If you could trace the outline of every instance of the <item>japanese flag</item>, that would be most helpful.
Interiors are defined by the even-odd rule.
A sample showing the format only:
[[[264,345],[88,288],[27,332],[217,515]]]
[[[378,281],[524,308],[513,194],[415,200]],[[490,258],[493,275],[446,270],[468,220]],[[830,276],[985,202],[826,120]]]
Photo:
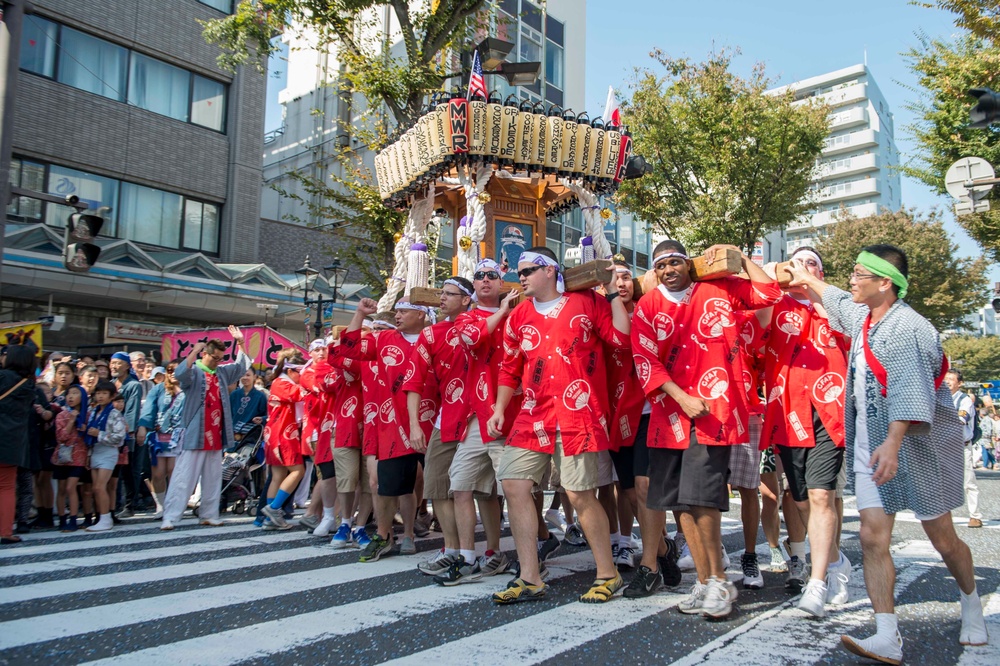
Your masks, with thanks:
[[[603,117],[606,126],[612,125],[621,127],[621,114],[618,101],[612,86],[609,86],[608,94]]]

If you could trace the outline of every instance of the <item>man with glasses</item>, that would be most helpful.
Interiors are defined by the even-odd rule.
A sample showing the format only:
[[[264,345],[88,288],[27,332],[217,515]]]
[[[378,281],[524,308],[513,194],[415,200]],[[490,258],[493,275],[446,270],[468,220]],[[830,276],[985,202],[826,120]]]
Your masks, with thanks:
[[[200,525],[218,526],[223,524],[219,517],[222,471],[223,449],[234,447],[234,424],[227,386],[235,383],[250,369],[252,361],[246,351],[243,333],[238,327],[230,325],[228,330],[239,350],[234,362],[220,366],[225,357],[225,345],[221,340],[213,339],[197,343],[185,359],[176,366],[174,375],[185,396],[181,417],[182,444],[168,488],[161,530],[172,530],[181,517],[194,488],[200,478],[201,488]]]
[[[832,328],[852,338],[845,396],[845,430],[848,460],[852,461],[856,499],[861,521],[861,538],[866,588],[875,614],[877,633],[865,639],[842,635],[842,643],[851,653],[897,665],[902,659],[902,641],[894,608],[895,570],[890,549],[895,513],[912,509],[960,588],[961,621],[960,640],[961,645],[986,645],[988,638],[970,549],[955,533],[951,511],[964,503],[961,423],[957,418],[949,389],[942,384],[948,366],[936,329],[903,301],[908,291],[908,260],[902,249],[882,243],[864,248],[856,260],[849,293],[827,284],[796,261],[792,265],[793,286],[805,287],[813,303],[822,302]]]
[[[797,590],[805,585],[798,607],[816,617],[824,617],[824,604],[847,604],[851,564],[839,549],[838,537],[842,511],[838,516],[836,495],[843,487],[844,429],[843,410],[846,381],[846,351],[850,343],[842,334],[832,331],[822,303],[811,304],[803,287],[789,287],[781,301],[772,308],[757,310],[758,321],[768,334],[764,355],[767,400],[761,447],[773,446],[780,457],[791,495],[803,523],[807,525],[811,548],[811,576],[806,584],[803,580],[805,543],[790,541],[791,560],[786,588]],[[811,247],[799,247],[791,258],[817,279],[823,279],[823,264],[819,253]]]
[[[505,413],[517,387],[523,389],[523,403],[512,424],[497,473],[509,505],[511,527],[520,563],[520,576],[492,598],[498,604],[542,599],[547,589],[541,578],[536,540],[539,515],[531,493],[553,459],[589,542],[597,567],[597,578],[580,600],[586,603],[605,603],[624,585],[612,558],[608,517],[597,498],[598,476],[598,452],[610,449],[607,416],[610,412],[607,386],[604,342],[616,348],[628,347],[629,315],[619,298],[610,303],[594,291],[565,292],[563,277],[555,255],[546,247],[535,247],[521,254],[518,266],[519,281],[529,301],[518,306],[507,319],[504,332],[504,353],[496,402],[487,426],[490,437],[500,437],[508,425]],[[608,270],[607,292],[616,294],[614,268]]]

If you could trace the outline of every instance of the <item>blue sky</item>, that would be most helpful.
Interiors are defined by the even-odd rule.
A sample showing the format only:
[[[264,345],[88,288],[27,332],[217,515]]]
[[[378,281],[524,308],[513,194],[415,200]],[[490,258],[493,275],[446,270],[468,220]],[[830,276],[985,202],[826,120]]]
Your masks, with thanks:
[[[913,119],[903,105],[915,99],[915,79],[900,54],[918,42],[916,34],[922,32],[933,37],[946,37],[956,32],[950,13],[912,6],[908,0],[701,0],[587,0],[586,102],[591,116],[602,113],[609,84],[624,91],[635,67],[653,65],[648,52],[658,47],[670,55],[702,60],[716,48],[739,48],[742,53],[733,63],[738,74],[747,75],[755,62],[762,61],[775,84],[784,84],[863,62],[867,51],[867,64],[895,115],[895,139],[904,163],[914,148],[906,127]],[[902,203],[925,211],[935,206],[950,208],[950,198],[937,196],[925,185],[903,177]],[[979,256],[980,250],[948,214],[948,228],[963,255]],[[281,79],[271,78],[268,105],[268,130],[278,126],[281,112],[275,100]],[[1000,280],[1000,269],[994,268],[992,280]]]

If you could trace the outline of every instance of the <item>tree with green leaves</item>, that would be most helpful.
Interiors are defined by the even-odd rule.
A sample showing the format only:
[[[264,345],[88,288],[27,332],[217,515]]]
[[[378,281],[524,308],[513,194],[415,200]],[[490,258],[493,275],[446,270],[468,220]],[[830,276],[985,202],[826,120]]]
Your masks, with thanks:
[[[980,307],[985,299],[988,262],[984,259],[956,258],[958,246],[952,242],[944,226],[941,214],[935,211],[923,217],[912,208],[861,218],[856,217],[842,209],[829,234],[818,243],[817,248],[823,256],[826,281],[844,289],[849,289],[849,276],[855,265],[857,256],[864,246],[882,243],[892,244],[906,251],[909,265],[909,287],[906,302],[940,330],[963,326],[962,319]]]
[[[405,0],[239,0],[231,16],[204,22],[206,40],[223,48],[218,63],[229,71],[246,64],[265,71],[268,57],[277,52],[276,34],[290,31],[317,36],[318,43],[335,53],[340,66],[338,82],[343,104],[364,99],[363,104],[340,117],[352,119],[348,127],[336,117],[328,119],[337,132],[358,138],[359,151],[350,144],[324,147],[329,151],[317,166],[327,177],[316,177],[309,168],[288,173],[300,190],[276,187],[279,194],[304,204],[310,219],[349,243],[341,254],[361,272],[362,281],[377,290],[383,290],[393,264],[394,236],[403,228],[407,213],[385,207],[378,196],[374,175],[365,162],[365,156],[384,147],[395,127],[409,125],[423,114],[429,95],[442,89],[447,80],[461,73],[452,69],[453,54],[468,48],[478,28],[482,27],[487,0],[438,0],[414,4]],[[398,29],[399,48],[390,43],[384,27],[384,9],[389,11]]]
[[[1000,379],[1000,344],[995,336],[956,335],[948,337],[942,343],[945,352],[948,356],[952,366],[961,370],[964,381],[981,382]]]
[[[966,93],[971,88],[985,87],[995,89],[1000,88],[1000,10],[994,0],[940,0],[932,4],[924,2],[915,4],[940,7],[956,14],[956,25],[966,31],[952,39],[934,39],[920,34],[918,44],[903,54],[910,68],[918,77],[917,99],[905,105],[918,119],[907,128],[916,139],[916,151],[901,168],[904,173],[923,182],[940,194],[945,194],[945,173],[952,164],[963,157],[980,157],[1000,168],[1000,129],[996,126],[985,129],[969,128],[969,110],[976,101]],[[1000,212],[997,197],[991,196],[992,211],[959,216],[958,222],[993,260],[1000,260]]]
[[[818,103],[794,105],[794,91],[768,92],[772,84],[759,63],[747,80],[731,72],[733,53],[725,51],[711,55],[705,63],[670,57],[657,49],[651,55],[657,66],[638,69],[631,90],[631,98],[623,103],[624,123],[631,129],[635,152],[643,156],[654,170],[642,178],[624,182],[615,199],[622,208],[649,222],[653,228],[683,241],[694,252],[716,243],[731,243],[748,250],[768,232],[778,229],[807,213],[811,205],[808,195],[815,160],[821,153],[828,130],[828,108]]]

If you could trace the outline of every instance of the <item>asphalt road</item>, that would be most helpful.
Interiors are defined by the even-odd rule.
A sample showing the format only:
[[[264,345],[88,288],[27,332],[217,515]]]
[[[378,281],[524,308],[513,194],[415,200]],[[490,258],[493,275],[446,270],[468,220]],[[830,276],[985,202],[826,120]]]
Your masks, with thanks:
[[[763,591],[741,591],[736,612],[725,622],[710,622],[676,612],[694,576],[688,573],[682,586],[639,601],[620,599],[596,607],[575,601],[594,576],[589,550],[564,546],[549,563],[554,578],[545,602],[495,607],[488,597],[510,579],[503,575],[474,584],[442,589],[417,573],[414,566],[442,544],[438,534],[418,541],[419,554],[360,565],[356,551],[334,551],[303,531],[260,532],[244,517],[228,518],[224,528],[199,527],[189,518],[173,532],[161,533],[156,522],[141,516],[105,535],[33,533],[20,545],[0,548],[0,664],[75,664],[87,662],[180,666],[200,664],[374,664],[389,661],[422,665],[475,664],[847,664],[866,663],[838,647],[841,633],[868,634],[874,626],[862,579],[857,513],[848,497],[842,548],[854,564],[850,603],[820,620],[807,619],[783,587],[784,574],[766,572]],[[979,471],[981,507],[987,520],[984,529],[967,529],[964,511],[955,512],[957,530],[972,548],[992,641],[985,648],[960,647],[958,589],[912,516],[899,515],[894,535],[898,608],[908,664],[1000,665],[1000,472]],[[731,578],[737,578],[742,541],[737,503],[724,519],[724,541],[732,559]],[[762,537],[758,549],[764,564],[770,559]],[[502,547],[514,550],[509,536]]]

